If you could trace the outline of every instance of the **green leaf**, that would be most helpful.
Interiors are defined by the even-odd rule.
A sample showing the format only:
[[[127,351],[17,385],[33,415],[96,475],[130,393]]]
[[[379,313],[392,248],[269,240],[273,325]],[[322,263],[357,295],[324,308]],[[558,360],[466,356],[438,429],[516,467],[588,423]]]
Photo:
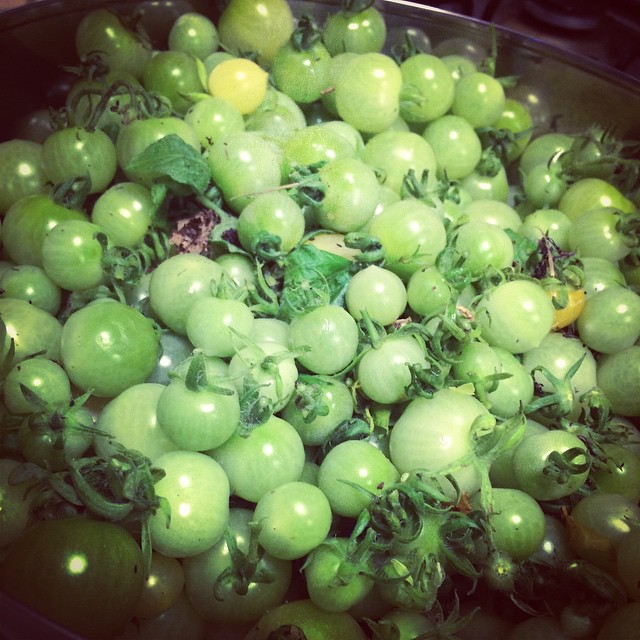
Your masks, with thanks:
[[[285,320],[289,320],[313,308],[327,304],[341,304],[349,281],[351,277],[351,261],[343,257],[319,249],[310,244],[301,244],[287,256],[284,269],[284,286],[281,302],[280,317]]]
[[[203,194],[209,185],[210,179],[210,171],[207,163],[198,151],[175,134],[170,134],[151,144],[143,151],[134,157],[124,170],[135,172],[144,179],[156,182],[168,182],[188,187],[199,194]]]

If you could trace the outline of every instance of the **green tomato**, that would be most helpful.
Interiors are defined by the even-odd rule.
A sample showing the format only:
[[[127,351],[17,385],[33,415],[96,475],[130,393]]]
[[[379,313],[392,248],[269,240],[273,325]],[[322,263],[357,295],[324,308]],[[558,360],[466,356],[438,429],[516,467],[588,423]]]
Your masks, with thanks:
[[[144,382],[154,370],[160,356],[159,335],[153,322],[139,311],[114,300],[94,302],[72,314],[63,327],[60,346],[61,362],[71,381],[83,391],[91,390],[98,397],[114,397],[132,385]]]
[[[180,558],[197,555],[212,547],[223,536],[229,520],[229,481],[223,468],[214,460],[203,453],[179,450],[166,453],[156,459],[154,466],[163,470],[166,475],[155,484],[155,493],[167,501],[170,513],[168,518],[163,509],[158,509],[150,521],[151,542],[153,549],[167,556]]]
[[[142,592],[144,576],[142,552],[135,539],[121,525],[80,517],[38,522],[27,530],[12,546],[4,560],[1,578],[2,590],[47,618],[76,634],[89,638],[110,638],[120,633],[130,619]],[[42,589],[43,584],[49,585],[47,589]]]

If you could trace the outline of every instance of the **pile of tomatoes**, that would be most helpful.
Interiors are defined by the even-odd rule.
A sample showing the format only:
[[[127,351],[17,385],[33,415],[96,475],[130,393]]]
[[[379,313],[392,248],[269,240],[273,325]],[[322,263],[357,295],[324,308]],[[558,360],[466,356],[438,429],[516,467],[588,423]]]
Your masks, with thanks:
[[[74,38],[78,61],[62,105],[32,115],[19,137],[0,143],[2,422],[0,434],[0,586],[3,593],[82,638],[271,639],[631,639],[640,623],[640,241],[638,145],[600,124],[585,132],[539,130],[527,105],[511,92],[518,79],[496,76],[496,52],[445,41],[432,47],[428,35],[408,25],[404,42],[390,47],[384,13],[371,2],[345,1],[318,20],[282,0],[229,0],[216,18],[192,11],[178,16],[162,43],[150,43],[138,17],[96,7],[81,18]]]

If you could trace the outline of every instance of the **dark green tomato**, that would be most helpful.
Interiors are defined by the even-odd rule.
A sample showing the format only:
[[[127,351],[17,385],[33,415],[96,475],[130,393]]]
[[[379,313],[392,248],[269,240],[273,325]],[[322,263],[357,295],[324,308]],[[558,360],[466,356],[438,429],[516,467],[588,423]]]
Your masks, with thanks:
[[[143,73],[143,83],[146,89],[164,96],[169,100],[174,111],[183,116],[193,104],[185,95],[191,93],[202,93],[206,89],[203,81],[204,69],[201,61],[191,54],[181,51],[161,51],[154,56],[146,66]]]
[[[370,6],[356,13],[344,11],[336,11],[328,16],[323,28],[322,39],[327,49],[332,56],[347,52],[358,54],[363,53],[380,52],[385,44],[387,30],[384,17],[376,7]]]
[[[0,143],[0,212],[5,213],[13,203],[23,197],[41,192],[46,181],[46,177],[42,165],[42,144],[28,140],[14,139]]]
[[[160,354],[159,336],[152,321],[134,308],[112,300],[94,302],[71,315],[63,328],[60,351],[63,365],[71,381],[83,391],[92,390],[97,397],[113,397],[134,384],[143,383],[154,370]]]
[[[20,199],[9,208],[2,221],[2,244],[5,252],[10,259],[17,264],[29,264],[42,267],[42,245],[45,235],[57,224],[65,220],[87,220],[87,216],[82,212],[64,207],[57,204],[47,195],[31,195]]]
[[[84,16],[78,25],[75,34],[75,48],[80,59],[85,59],[93,54],[98,54],[100,58],[112,70],[120,70],[129,72],[136,77],[140,78],[146,65],[151,58],[152,52],[149,44],[126,26],[119,15],[107,9],[101,8],[90,12]]]
[[[23,420],[18,431],[17,441],[19,450],[26,460],[54,471],[60,471],[68,468],[67,460],[80,458],[87,450],[92,443],[94,422],[91,413],[83,407],[73,407],[64,411],[61,406],[60,411],[56,410],[45,414],[32,414]]]
[[[142,591],[144,576],[142,553],[134,538],[123,528],[115,524],[81,518],[43,521],[33,526],[10,547],[3,564],[1,576],[2,588],[10,595],[51,620],[86,638],[110,638],[119,633],[130,619]]]

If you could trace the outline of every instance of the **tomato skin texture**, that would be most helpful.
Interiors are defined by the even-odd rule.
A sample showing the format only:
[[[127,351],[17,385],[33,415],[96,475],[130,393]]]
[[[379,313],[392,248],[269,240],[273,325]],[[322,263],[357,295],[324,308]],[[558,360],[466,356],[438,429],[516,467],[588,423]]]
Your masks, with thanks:
[[[259,542],[266,551],[275,557],[285,560],[292,560],[301,558],[310,552],[323,542],[328,534],[332,523],[332,515],[330,505],[325,495],[317,486],[304,482],[297,481],[283,484],[262,496],[258,502],[254,511],[253,522],[260,525]]]
[[[36,405],[25,398],[21,390],[22,384],[34,391],[51,406],[67,406],[71,400],[71,390],[68,377],[59,364],[47,358],[40,356],[34,356],[23,361],[14,366],[6,376],[3,382],[3,391],[5,407],[13,414],[29,414],[36,410]]]
[[[302,349],[297,358],[298,362],[314,373],[329,375],[335,374],[348,365],[356,355],[358,340],[358,331],[356,322],[350,314],[343,308],[336,305],[322,305],[294,319],[290,326],[290,346],[292,350]],[[302,351],[304,347],[309,347],[309,351]]]
[[[493,530],[493,540],[497,550],[510,556],[513,560],[518,561],[526,559],[538,549],[544,537],[545,525],[544,514],[536,500],[523,491],[517,489],[503,488],[494,488],[492,493],[493,505],[492,511],[489,515],[489,521]]]
[[[63,327],[60,350],[63,366],[71,381],[83,390],[93,389],[93,394],[99,397],[114,397],[134,384],[143,383],[154,370],[160,354],[158,334],[151,320],[135,309],[117,301],[95,301],[71,315]]]
[[[147,382],[129,387],[107,403],[101,411],[96,422],[97,428],[106,435],[94,438],[94,446],[101,457],[108,457],[115,452],[114,441],[130,449],[135,449],[153,461],[165,453],[176,450],[178,446],[165,435],[157,421],[156,410],[159,398],[167,386],[163,384]],[[136,424],[137,429],[130,429],[131,424]]]
[[[103,257],[103,246],[98,238],[104,231],[97,225],[90,222],[69,220],[59,223],[46,235],[42,245],[42,257],[44,270],[51,280],[61,288],[70,291],[89,289],[104,284],[105,278],[102,261]]]
[[[165,476],[156,483],[156,495],[164,497],[168,501],[171,513],[169,526],[164,512],[159,508],[150,520],[151,543],[154,550],[168,556],[182,558],[196,555],[210,548],[221,539],[229,520],[229,483],[225,472],[219,464],[203,453],[186,451],[173,451],[160,456],[155,462],[155,466],[165,471]]]
[[[33,526],[11,546],[2,568],[2,587],[9,595],[26,604],[53,621],[87,638],[109,638],[121,631],[132,615],[142,591],[144,576],[142,553],[136,541],[123,527],[112,523],[75,517],[67,519],[43,521]]]
[[[219,282],[222,276],[223,270],[217,263],[199,254],[178,254],[161,263],[152,273],[149,291],[149,298],[151,307],[162,323],[179,335],[186,335],[186,322],[189,310],[197,299],[212,296],[211,287]]]
[[[55,204],[51,198],[45,195],[31,195],[19,200],[11,206],[4,216],[2,223],[2,242],[4,250],[12,261],[18,264],[29,264],[42,267],[42,243],[47,233],[60,222],[66,220],[87,220],[87,216],[80,212]]]
[[[322,39],[330,54],[334,57],[341,53],[348,52],[357,54],[362,53],[380,52],[384,46],[387,30],[384,17],[377,8],[370,6],[354,14],[339,11],[328,16],[322,31]]]
[[[470,429],[475,419],[489,416],[489,412],[480,401],[473,397],[454,390],[445,388],[437,392],[430,398],[414,398],[404,409],[391,432],[389,444],[391,460],[401,474],[416,469],[424,469],[435,472],[471,454]],[[480,487],[480,480],[477,472],[471,464],[453,474],[462,490],[472,493]]]
[[[294,28],[294,18],[291,10],[286,0],[271,0],[268,4],[257,0],[233,0],[227,6],[220,17],[217,25],[219,38],[222,48],[236,55],[249,51],[258,51],[258,62],[268,68],[278,50],[289,40]]]
[[[327,497],[334,513],[348,517],[356,518],[371,502],[372,496],[363,494],[348,483],[356,484],[372,494],[379,493],[384,486],[391,485],[399,480],[398,471],[384,453],[366,440],[348,441],[340,443],[329,451],[319,467],[318,485]]]
[[[146,89],[164,96],[169,100],[174,111],[183,116],[193,103],[183,96],[186,94],[204,91],[205,87],[199,72],[200,60],[188,53],[181,51],[170,50],[158,52],[145,67],[143,74],[143,84]]]
[[[135,33],[126,27],[116,13],[107,9],[101,8],[90,12],[84,16],[77,28],[75,35],[75,47],[78,55],[81,59],[96,51],[100,52],[101,58],[112,70],[127,71],[139,79],[152,54],[149,44],[138,38]]]
[[[19,538],[28,527],[31,513],[32,500],[25,494],[31,485],[31,481],[15,484],[10,481],[10,476],[21,463],[16,460],[2,457],[0,461],[0,548],[5,548]]]
[[[16,138],[0,143],[0,213],[4,213],[18,200],[29,195],[36,194],[43,191],[46,179],[42,165],[42,147],[40,143]]]
[[[604,355],[598,362],[597,373],[598,386],[602,388],[607,398],[611,403],[613,412],[623,416],[640,416],[640,398],[637,392],[640,382],[640,345],[635,345],[613,354]]]
[[[6,325],[8,335],[2,348],[4,353],[8,347],[9,336],[14,339],[15,347],[14,363],[39,352],[44,356],[53,360],[59,360],[63,327],[57,318],[23,300],[12,298],[1,298],[0,303],[0,317]]]
[[[502,347],[515,354],[523,353],[539,345],[551,329],[554,321],[554,309],[551,301],[543,289],[538,284],[526,281],[509,281],[498,285],[484,294],[476,309],[477,318],[483,338],[491,345]],[[500,313],[506,308],[509,313]]]
[[[208,454],[223,467],[227,474],[232,493],[245,500],[257,503],[264,494],[280,485],[298,480],[304,467],[305,455],[304,445],[297,432],[289,423],[274,415],[263,424],[256,427],[245,438],[236,433],[223,444]]]
[[[89,193],[98,193],[103,191],[114,178],[117,166],[116,153],[114,144],[105,132],[99,129],[90,131],[81,127],[70,127],[52,133],[43,144],[42,161],[45,172],[50,181],[56,184],[84,175],[88,176],[90,180],[90,186]]]
[[[565,193],[558,204],[558,208],[562,211],[573,221],[584,213],[593,209],[603,208],[615,208],[625,213],[631,213],[636,210],[634,204],[628,199],[614,186],[599,178],[584,178],[572,184]]]
[[[225,442],[235,431],[240,418],[240,407],[237,394],[230,383],[220,385],[234,392],[229,396],[210,389],[195,390],[188,388],[181,379],[173,379],[165,388],[158,401],[156,414],[160,426],[167,436],[183,449],[194,451],[203,451],[214,448]]]

